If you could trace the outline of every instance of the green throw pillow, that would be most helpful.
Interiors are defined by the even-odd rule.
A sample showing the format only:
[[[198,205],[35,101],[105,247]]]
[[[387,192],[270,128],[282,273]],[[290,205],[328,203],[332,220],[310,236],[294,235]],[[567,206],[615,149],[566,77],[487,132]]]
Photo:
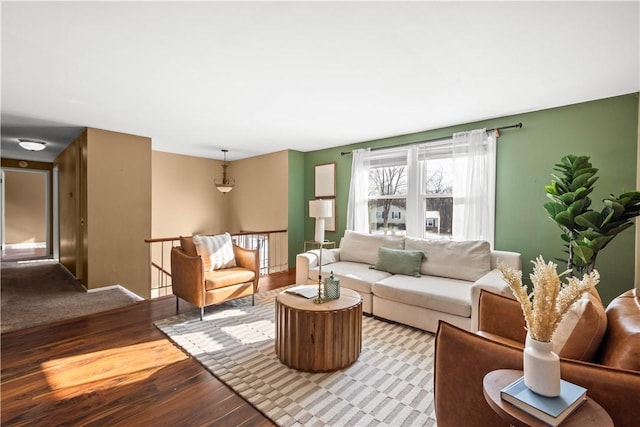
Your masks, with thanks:
[[[394,274],[401,274],[416,277],[420,277],[420,269],[424,254],[422,251],[414,250],[403,250],[380,247],[378,251],[378,259],[375,269],[385,271]]]

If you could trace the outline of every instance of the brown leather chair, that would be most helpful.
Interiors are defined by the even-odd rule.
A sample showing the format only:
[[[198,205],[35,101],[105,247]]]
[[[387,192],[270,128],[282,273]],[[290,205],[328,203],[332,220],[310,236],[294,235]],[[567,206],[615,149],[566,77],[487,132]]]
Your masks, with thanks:
[[[259,259],[258,250],[252,250],[233,245],[236,267],[228,268],[205,272],[202,258],[198,254],[192,237],[180,237],[180,246],[173,247],[171,251],[172,286],[173,293],[176,297],[176,312],[178,311],[180,298],[200,308],[200,320],[203,320],[204,308],[207,306],[251,295],[254,305],[254,294],[258,291],[259,281]]]
[[[486,402],[483,393],[483,379],[486,374],[496,369],[511,369],[522,370],[522,350],[461,329],[441,321],[436,337],[434,369],[434,399],[436,418],[439,427],[509,426],[510,425],[497,415]],[[587,388],[587,395],[603,407],[611,417],[616,427],[636,427],[640,418],[640,406],[637,401],[640,394],[640,372],[613,368],[592,363],[561,359],[561,368],[562,378]]]
[[[496,426],[507,425],[488,405],[483,397],[482,380],[486,374],[497,369],[522,369],[522,349],[526,333],[524,320],[520,306],[516,301],[484,290],[480,295],[479,312],[479,330],[475,334],[441,322],[436,338],[434,387],[436,415],[438,426]],[[633,289],[614,299],[606,309],[606,321],[603,325],[600,310],[587,311],[561,351],[561,370],[562,378],[588,388],[587,394],[604,408],[612,418],[616,426],[636,426],[640,416],[640,406],[636,403],[640,392],[640,297]],[[590,296],[590,300],[597,309],[600,299]],[[575,360],[580,357],[587,361]]]

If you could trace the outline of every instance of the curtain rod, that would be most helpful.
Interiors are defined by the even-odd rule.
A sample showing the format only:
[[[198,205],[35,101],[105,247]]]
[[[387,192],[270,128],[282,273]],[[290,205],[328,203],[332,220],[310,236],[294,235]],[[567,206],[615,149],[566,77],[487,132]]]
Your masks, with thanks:
[[[442,137],[425,140],[408,143],[389,146],[371,148],[371,151],[374,151],[382,149],[399,147],[417,144],[420,144],[445,140],[451,139],[453,135],[452,136]],[[497,132],[501,130],[516,128],[522,128],[523,124],[519,121],[518,123],[511,125],[490,129],[490,131],[495,131]],[[340,152],[341,156],[342,155],[352,154],[352,151]]]

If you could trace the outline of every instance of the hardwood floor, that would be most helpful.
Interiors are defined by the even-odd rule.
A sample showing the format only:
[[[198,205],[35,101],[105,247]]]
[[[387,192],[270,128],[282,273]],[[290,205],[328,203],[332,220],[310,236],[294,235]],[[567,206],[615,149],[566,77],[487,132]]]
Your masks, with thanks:
[[[37,425],[184,426],[273,426],[269,420],[207,371],[197,362],[173,345],[153,324],[155,320],[172,316],[175,312],[175,297],[161,298],[114,310],[4,334],[1,337],[1,404],[0,421],[3,426]],[[260,289],[264,291],[295,283],[295,270],[261,278]],[[194,310],[188,303],[181,301],[180,311]]]

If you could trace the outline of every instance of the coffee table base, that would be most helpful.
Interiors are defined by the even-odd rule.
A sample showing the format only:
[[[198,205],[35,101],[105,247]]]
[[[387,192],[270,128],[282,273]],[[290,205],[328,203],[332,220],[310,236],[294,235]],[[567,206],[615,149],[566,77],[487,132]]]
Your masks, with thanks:
[[[335,310],[322,311],[314,310],[303,310],[283,304],[276,298],[276,329],[275,350],[281,362],[289,367],[303,371],[314,372],[332,371],[345,368],[354,363],[359,356],[361,349],[362,317],[362,305],[361,301],[351,307]]]

